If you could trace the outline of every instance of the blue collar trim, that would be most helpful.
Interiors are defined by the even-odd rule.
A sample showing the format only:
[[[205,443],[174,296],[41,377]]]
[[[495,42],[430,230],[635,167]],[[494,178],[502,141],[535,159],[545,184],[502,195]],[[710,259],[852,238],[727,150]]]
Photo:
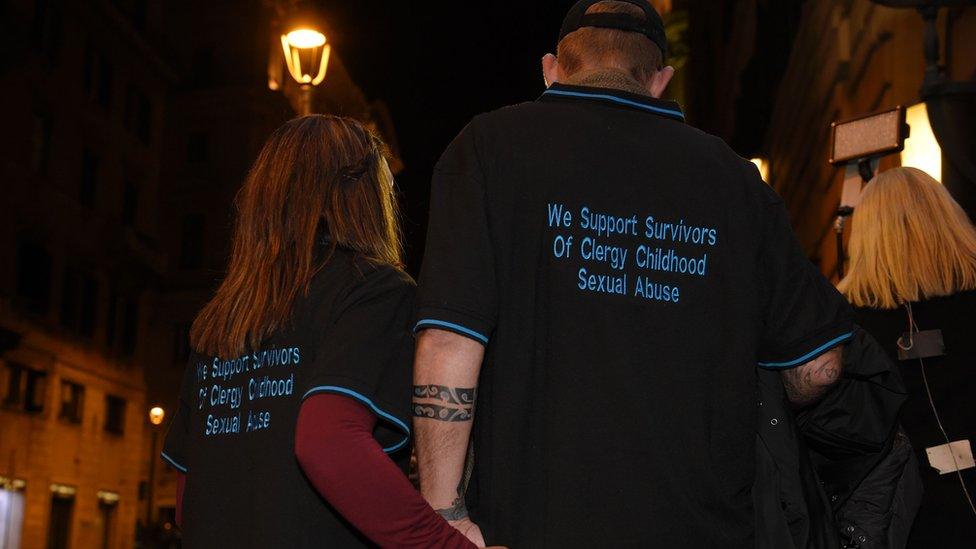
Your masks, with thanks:
[[[684,115],[674,102],[663,101],[652,98],[644,98],[635,94],[600,88],[587,88],[575,86],[570,88],[564,85],[555,84],[542,94],[543,97],[559,96],[604,101],[635,108],[683,121],[685,120]]]

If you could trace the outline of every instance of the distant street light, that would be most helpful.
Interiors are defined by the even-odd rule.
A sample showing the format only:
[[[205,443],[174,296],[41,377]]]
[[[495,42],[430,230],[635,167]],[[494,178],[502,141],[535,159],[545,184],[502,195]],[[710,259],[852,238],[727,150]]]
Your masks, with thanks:
[[[331,50],[331,46],[327,41],[325,34],[308,24],[304,24],[292,28],[280,36],[281,46],[288,72],[300,87],[300,105],[299,114],[306,115],[311,113],[311,100],[312,88],[322,83],[326,76]]]
[[[154,498],[155,470],[156,462],[159,458],[157,454],[158,428],[163,422],[165,418],[165,410],[159,406],[153,406],[148,413],[148,418],[151,425],[151,445],[149,467],[149,479],[147,487],[147,498],[145,524],[146,529],[145,532],[148,536],[151,529]]]
[[[151,424],[159,426],[163,421],[165,417],[165,413],[164,409],[158,406],[154,406],[149,411],[149,419]]]

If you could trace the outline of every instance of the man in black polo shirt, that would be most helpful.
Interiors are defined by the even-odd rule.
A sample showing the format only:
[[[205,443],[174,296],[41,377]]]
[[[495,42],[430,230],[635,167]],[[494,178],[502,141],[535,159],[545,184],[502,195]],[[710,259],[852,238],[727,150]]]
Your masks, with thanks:
[[[473,541],[516,546],[620,546],[744,547],[753,545],[752,489],[756,424],[756,366],[781,369],[789,397],[799,407],[815,401],[840,374],[839,346],[851,336],[848,306],[804,256],[792,232],[782,200],[762,182],[752,164],[736,155],[720,140],[685,125],[679,105],[659,99],[674,71],[661,65],[666,46],[661,18],[644,1],[580,1],[564,20],[557,53],[542,60],[548,88],[538,100],[477,116],[451,144],[434,170],[428,241],[420,288],[414,406],[421,489],[430,503]],[[473,470],[464,467],[473,422]]]

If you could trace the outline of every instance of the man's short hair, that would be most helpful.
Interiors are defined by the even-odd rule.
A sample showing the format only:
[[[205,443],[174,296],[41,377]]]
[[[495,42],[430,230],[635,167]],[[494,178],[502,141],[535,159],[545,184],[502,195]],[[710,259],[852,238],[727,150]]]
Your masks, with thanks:
[[[585,68],[594,69],[604,67],[624,70],[640,82],[645,82],[662,67],[663,55],[659,47],[647,37],[638,33],[619,30],[593,27],[584,27],[569,34],[557,45],[557,55],[560,67],[567,75],[571,75]],[[611,0],[594,3],[585,14],[602,13],[621,13],[630,15],[642,21],[646,19],[644,12],[638,7],[630,3]]]

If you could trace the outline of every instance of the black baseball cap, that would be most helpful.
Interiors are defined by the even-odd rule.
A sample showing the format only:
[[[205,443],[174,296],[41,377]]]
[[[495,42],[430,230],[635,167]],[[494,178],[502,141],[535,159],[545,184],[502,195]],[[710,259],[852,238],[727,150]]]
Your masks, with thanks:
[[[589,7],[603,0],[579,0],[572,7],[564,18],[559,36],[559,41],[572,32],[585,27],[593,27],[613,29],[643,34],[659,47],[663,55],[667,54],[667,41],[662,18],[650,4],[648,0],[616,0],[634,5],[643,10],[645,17],[643,21],[633,15],[622,13],[603,13],[585,14]]]

